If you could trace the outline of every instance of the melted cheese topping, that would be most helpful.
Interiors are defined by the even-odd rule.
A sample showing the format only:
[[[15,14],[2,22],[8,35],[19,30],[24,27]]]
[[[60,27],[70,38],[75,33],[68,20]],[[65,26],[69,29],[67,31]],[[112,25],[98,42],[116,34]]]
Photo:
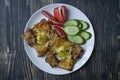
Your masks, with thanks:
[[[57,48],[56,51],[57,55],[56,53],[56,57],[60,60],[67,58],[71,58],[71,46],[69,47],[61,46]]]
[[[43,32],[39,33],[38,33],[36,37],[37,43],[40,44],[46,44],[47,43],[49,39],[49,35],[47,33]]]

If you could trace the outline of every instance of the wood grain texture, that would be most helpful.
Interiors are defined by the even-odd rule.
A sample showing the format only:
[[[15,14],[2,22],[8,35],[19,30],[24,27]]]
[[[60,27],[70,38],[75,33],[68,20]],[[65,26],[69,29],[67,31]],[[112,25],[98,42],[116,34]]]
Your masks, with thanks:
[[[120,0],[69,0],[0,0],[0,51],[0,80],[120,80]],[[23,32],[26,24],[31,15],[37,10],[42,7],[48,4],[52,4],[53,3],[64,3],[69,4],[76,7],[86,14],[90,20],[93,25],[95,32],[95,47],[92,55],[88,61],[83,67],[76,71],[70,74],[66,75],[59,76],[46,73],[40,70],[35,66],[32,63],[28,57],[24,49],[23,42],[23,41],[20,37],[20,36]]]

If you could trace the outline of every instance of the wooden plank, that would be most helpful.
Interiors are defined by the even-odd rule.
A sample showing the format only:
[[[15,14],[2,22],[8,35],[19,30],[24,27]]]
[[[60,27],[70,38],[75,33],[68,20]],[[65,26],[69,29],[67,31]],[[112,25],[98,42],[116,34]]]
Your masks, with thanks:
[[[7,37],[6,32],[6,14],[5,16],[6,11],[5,7],[5,3],[6,2],[2,1],[0,3],[0,13],[1,11],[0,16],[0,22],[1,20],[0,27],[0,80],[4,80],[7,79],[7,71],[9,70],[9,66],[8,62],[9,60],[7,55],[9,51],[7,53],[7,49],[8,49],[6,41],[7,41],[7,39],[6,35]]]
[[[114,80],[119,80],[120,78],[120,0],[108,0],[110,1],[104,0],[0,0],[0,29],[0,80],[64,80]],[[66,75],[59,76],[46,73],[41,70],[40,70],[31,62],[26,53],[24,49],[23,42],[23,41],[20,37],[20,36],[23,32],[26,24],[31,15],[37,10],[42,7],[48,4],[52,4],[53,3],[66,3],[72,5],[76,7],[85,13],[88,17],[93,25],[95,32],[96,41],[95,42],[95,47],[92,55],[86,64],[80,69],[70,74]]]

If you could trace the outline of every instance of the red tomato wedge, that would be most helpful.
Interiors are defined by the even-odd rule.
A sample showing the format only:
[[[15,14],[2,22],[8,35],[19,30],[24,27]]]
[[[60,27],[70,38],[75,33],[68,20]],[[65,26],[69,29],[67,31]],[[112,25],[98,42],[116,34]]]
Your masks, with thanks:
[[[62,30],[59,26],[55,25],[53,27],[56,32],[61,38],[66,39],[66,35],[64,31],[63,32],[63,28]]]
[[[67,11],[66,6],[61,6],[61,11],[64,22],[66,19],[66,9]]]
[[[48,19],[48,23],[52,25],[64,26],[63,25],[63,23],[61,22],[55,21],[57,20]]]
[[[54,7],[54,17],[55,17],[57,21],[62,22],[64,21],[61,11],[59,8],[60,7],[56,7],[55,9]]]
[[[42,14],[48,18],[48,19],[52,19],[55,20],[55,17],[51,14],[48,12],[44,10],[42,10],[41,13]]]

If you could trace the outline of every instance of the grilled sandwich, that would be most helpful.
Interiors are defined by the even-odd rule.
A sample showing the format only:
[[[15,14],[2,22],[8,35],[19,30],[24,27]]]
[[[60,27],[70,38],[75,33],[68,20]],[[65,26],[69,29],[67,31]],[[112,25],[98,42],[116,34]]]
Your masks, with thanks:
[[[51,37],[49,41],[49,48],[50,46],[48,53],[49,55],[46,56],[46,62],[50,64],[53,68],[55,66],[68,70],[72,70],[74,64],[78,57],[79,57],[82,50],[82,48],[80,46],[70,42],[64,39],[62,39],[56,34],[54,30],[52,30],[50,34],[50,38]],[[53,57],[49,58],[51,57],[49,56],[55,56]]]
[[[22,38],[25,39],[25,40],[28,44],[29,45],[32,47],[34,47],[34,48],[37,52],[39,57],[42,56],[47,52],[48,48],[48,42],[50,38],[50,35],[49,37],[51,28],[48,23],[45,19],[42,19],[39,23],[35,24],[33,28],[32,29],[28,29],[25,33],[22,34]]]

